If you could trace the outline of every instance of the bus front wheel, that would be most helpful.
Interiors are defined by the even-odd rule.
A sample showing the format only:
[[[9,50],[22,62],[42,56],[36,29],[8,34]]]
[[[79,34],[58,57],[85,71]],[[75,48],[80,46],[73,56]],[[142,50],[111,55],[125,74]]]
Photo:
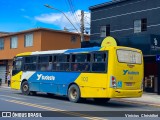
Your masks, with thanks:
[[[22,84],[21,88],[22,94],[27,95],[29,95],[30,94],[29,85],[27,81],[24,81]]]
[[[81,101],[80,94],[80,90],[78,86],[74,84],[70,86],[68,90],[68,97],[69,101],[76,103]]]

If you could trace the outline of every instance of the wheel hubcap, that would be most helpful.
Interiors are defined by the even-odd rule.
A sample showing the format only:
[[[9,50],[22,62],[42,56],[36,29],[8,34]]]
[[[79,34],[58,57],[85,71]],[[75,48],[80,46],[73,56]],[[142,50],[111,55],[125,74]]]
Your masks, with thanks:
[[[70,93],[70,97],[73,99],[76,99],[77,97],[77,93],[76,89],[72,88]]]
[[[27,91],[28,89],[28,85],[24,85],[23,88],[24,91]]]

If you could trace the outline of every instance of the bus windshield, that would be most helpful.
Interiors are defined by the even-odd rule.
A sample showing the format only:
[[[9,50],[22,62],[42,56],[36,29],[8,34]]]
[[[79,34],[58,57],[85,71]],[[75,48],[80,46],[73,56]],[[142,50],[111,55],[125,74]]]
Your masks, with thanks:
[[[142,62],[142,54],[138,52],[129,50],[118,49],[120,50],[117,50],[118,61],[124,63],[139,64],[143,63]]]
[[[13,66],[12,75],[14,75],[18,73],[20,70],[21,72],[22,67],[23,57],[15,57],[13,62]]]
[[[13,70],[21,70],[22,64],[22,57],[17,57],[14,59],[13,66]]]

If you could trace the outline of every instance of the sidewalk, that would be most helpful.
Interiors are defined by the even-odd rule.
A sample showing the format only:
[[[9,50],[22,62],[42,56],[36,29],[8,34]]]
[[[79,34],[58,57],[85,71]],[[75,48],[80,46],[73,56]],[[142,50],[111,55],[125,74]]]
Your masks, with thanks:
[[[0,86],[3,88],[11,88],[7,86],[9,85],[8,84],[4,84],[4,83]]]
[[[160,95],[159,95],[156,93],[151,93],[143,92],[143,93],[142,97],[138,98],[124,98],[116,99],[114,100],[125,102],[132,103],[136,103],[146,105],[151,105],[156,107],[160,107]]]

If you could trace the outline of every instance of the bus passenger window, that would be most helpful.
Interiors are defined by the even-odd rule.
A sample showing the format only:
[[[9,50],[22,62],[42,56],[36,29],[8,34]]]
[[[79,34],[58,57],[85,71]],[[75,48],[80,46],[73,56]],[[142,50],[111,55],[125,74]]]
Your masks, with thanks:
[[[90,64],[86,64],[85,67],[84,71],[90,71]]]
[[[79,67],[78,63],[73,63],[72,66],[72,71],[79,71]]]
[[[94,61],[97,62],[104,62],[105,60],[105,54],[103,53],[104,54],[100,53],[96,53],[98,54],[94,54]]]
[[[45,65],[41,65],[40,71],[41,69],[41,71],[45,71],[46,70],[46,66]]]
[[[90,54],[86,53],[81,53],[83,54],[76,54],[72,56],[75,56],[75,61],[71,61],[74,62],[89,62],[90,60]],[[73,57],[72,58],[73,60]]]
[[[24,66],[24,70],[29,71],[35,71],[36,69],[36,64],[25,64]]]
[[[25,57],[24,70],[31,71],[35,71],[36,69],[37,56],[32,56],[30,57]]]
[[[57,55],[56,56],[56,60],[53,65],[53,71],[70,71],[70,62],[69,64],[70,60],[70,55],[66,54],[59,54]]]
[[[106,64],[104,63],[93,63],[92,66],[92,71],[95,72],[104,72],[105,70]]]
[[[84,72],[90,71],[90,64],[88,63],[82,63],[81,66],[81,71],[86,71]]]
[[[108,60],[107,56],[108,58],[107,53],[109,52],[96,52],[98,53],[94,53],[93,56],[92,70],[94,72],[105,72],[107,69],[107,63],[108,65],[107,61],[108,63],[107,59]]]
[[[25,63],[36,63],[37,59],[37,56],[33,56],[31,57],[26,57],[25,59]]]
[[[72,59],[71,70],[74,71],[78,71],[85,72],[90,71],[90,61],[91,57],[90,53],[77,53],[79,54],[74,54],[72,55]]]
[[[43,71],[51,71],[52,69],[52,56],[50,55],[41,55],[43,56],[39,56],[38,59],[38,70]]]
[[[52,62],[49,62],[49,65],[47,67],[47,71],[51,71],[52,69]]]

